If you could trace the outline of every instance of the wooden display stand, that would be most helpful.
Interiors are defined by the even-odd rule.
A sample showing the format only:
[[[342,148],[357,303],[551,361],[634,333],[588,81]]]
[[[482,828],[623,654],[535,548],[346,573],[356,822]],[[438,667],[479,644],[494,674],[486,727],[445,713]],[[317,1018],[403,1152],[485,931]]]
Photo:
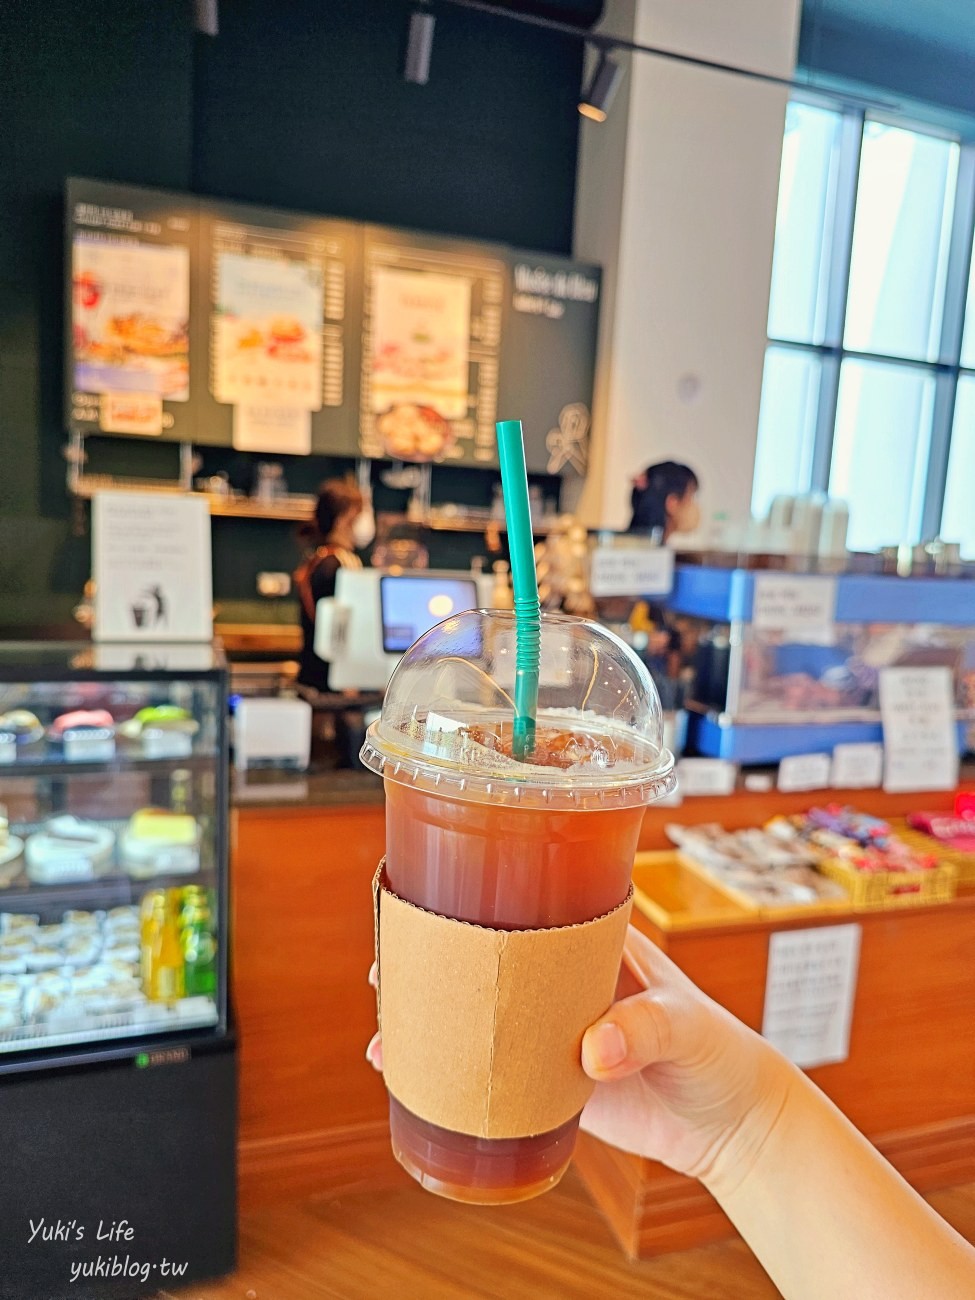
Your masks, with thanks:
[[[375,998],[366,981],[374,944],[369,884],[385,843],[384,807],[376,805],[241,808],[235,813],[234,884],[234,998],[240,1033],[240,1191],[243,1206],[378,1187],[406,1178],[389,1154],[386,1091],[363,1054],[375,1027]],[[634,913],[638,923],[708,993],[753,1027],[761,1026],[769,935],[773,930],[854,920],[864,927],[849,1060],[809,1073],[915,1185],[924,1189],[975,1178],[975,1037],[971,1029],[975,992],[975,895],[948,904],[780,922],[710,918],[667,930]],[[627,1252],[634,1256],[677,1249],[727,1235],[733,1229],[701,1187],[653,1162],[630,1157],[583,1136],[578,1149],[577,1166]],[[812,795],[742,794],[733,797],[688,799],[682,806],[648,809],[640,848],[664,849],[666,823],[719,821],[729,828],[761,824],[776,813],[799,811],[813,803],[841,798],[882,817],[903,815],[914,807],[949,808],[952,796],[887,796],[880,792],[821,792]]]

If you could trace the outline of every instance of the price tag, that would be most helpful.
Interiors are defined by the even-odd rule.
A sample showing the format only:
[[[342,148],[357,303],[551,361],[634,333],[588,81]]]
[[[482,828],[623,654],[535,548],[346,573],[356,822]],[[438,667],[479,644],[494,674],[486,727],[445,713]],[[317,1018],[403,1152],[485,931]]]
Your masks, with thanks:
[[[150,759],[171,759],[186,758],[192,756],[193,740],[191,735],[177,730],[148,730],[143,732],[142,741],[143,757]]]
[[[878,743],[848,743],[834,746],[830,783],[831,787],[856,789],[877,788],[882,784],[884,755],[883,745]]]
[[[836,580],[829,577],[756,573],[754,580],[752,623],[757,630],[778,633],[786,643],[799,644],[833,645],[835,641]]]
[[[879,689],[885,748],[884,789],[892,792],[954,789],[958,781],[959,761],[952,673],[947,667],[894,667],[881,669]]]
[[[861,935],[861,928],[857,923],[777,932],[770,936],[762,1032],[763,1036],[801,1068],[844,1061],[849,1053],[849,1041],[856,987]]]
[[[831,767],[831,756],[827,753],[812,753],[785,757],[781,760],[778,771],[777,788],[783,792],[799,792],[826,788],[830,785]]]
[[[598,598],[618,596],[664,596],[670,594],[673,584],[674,554],[669,548],[648,546],[617,546],[599,545],[592,552],[590,570],[590,589],[593,596]]]
[[[8,733],[0,733],[0,764],[11,764],[15,762],[17,752],[15,735]]]
[[[727,760],[708,758],[683,758],[675,765],[679,791],[682,796],[704,796],[709,795],[726,796],[733,793],[736,785],[737,769],[735,764]]]
[[[115,741],[114,734],[110,729],[93,727],[76,730],[66,730],[63,735],[63,746],[65,762],[108,762],[115,758]]]

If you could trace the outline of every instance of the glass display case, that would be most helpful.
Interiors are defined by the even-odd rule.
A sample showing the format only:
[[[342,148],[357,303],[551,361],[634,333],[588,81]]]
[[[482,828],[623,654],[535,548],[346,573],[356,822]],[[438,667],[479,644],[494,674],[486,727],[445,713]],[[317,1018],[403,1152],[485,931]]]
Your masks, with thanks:
[[[947,577],[901,578],[894,576],[843,574],[834,577],[832,618],[814,636],[762,626],[754,619],[755,572],[680,565],[669,604],[674,618],[693,623],[692,675],[689,690],[692,741],[699,752],[746,763],[775,762],[790,754],[829,749],[839,743],[882,741],[879,687],[881,672],[888,667],[943,667],[952,675],[960,749],[971,748],[975,710],[975,581]],[[805,579],[794,577],[796,589]]]
[[[136,1056],[143,1047],[224,1035],[227,1028],[227,835],[226,676],[219,653],[209,646],[135,646],[0,644],[0,1072],[101,1057]]]

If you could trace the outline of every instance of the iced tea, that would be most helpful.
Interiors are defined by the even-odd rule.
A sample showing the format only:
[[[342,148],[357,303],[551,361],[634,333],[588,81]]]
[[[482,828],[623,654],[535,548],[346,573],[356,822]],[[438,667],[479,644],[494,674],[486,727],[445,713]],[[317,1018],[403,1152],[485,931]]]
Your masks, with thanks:
[[[482,797],[461,799],[385,779],[387,818],[387,880],[394,893],[440,915],[501,929],[547,928],[588,921],[615,908],[627,895],[644,807],[640,805],[586,810],[511,806]],[[556,1184],[572,1157],[579,1116],[544,1134],[516,1139],[486,1139],[446,1130],[418,1118],[390,1096],[391,1136],[396,1157],[425,1187],[458,1200],[497,1204],[529,1198]],[[560,736],[541,737],[536,761],[567,767],[573,754],[559,761]]]

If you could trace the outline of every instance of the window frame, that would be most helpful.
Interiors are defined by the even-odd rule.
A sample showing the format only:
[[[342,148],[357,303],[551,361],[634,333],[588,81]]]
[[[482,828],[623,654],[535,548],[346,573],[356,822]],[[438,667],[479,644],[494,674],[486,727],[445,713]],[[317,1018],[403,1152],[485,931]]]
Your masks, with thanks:
[[[975,376],[975,366],[962,366],[961,356],[966,304],[975,240],[975,141],[966,141],[956,134],[886,114],[872,113],[820,94],[800,93],[792,101],[832,111],[840,116],[832,237],[825,280],[826,296],[822,342],[802,342],[768,334],[766,348],[787,349],[816,356],[821,363],[809,483],[798,490],[828,491],[833,452],[841,368],[846,359],[909,367],[935,376],[935,391],[927,462],[922,492],[921,536],[913,541],[934,539],[941,531],[958,382],[961,376]],[[952,208],[939,349],[933,361],[844,348],[856,208],[864,125],[868,121],[946,140],[959,146],[958,167]]]

